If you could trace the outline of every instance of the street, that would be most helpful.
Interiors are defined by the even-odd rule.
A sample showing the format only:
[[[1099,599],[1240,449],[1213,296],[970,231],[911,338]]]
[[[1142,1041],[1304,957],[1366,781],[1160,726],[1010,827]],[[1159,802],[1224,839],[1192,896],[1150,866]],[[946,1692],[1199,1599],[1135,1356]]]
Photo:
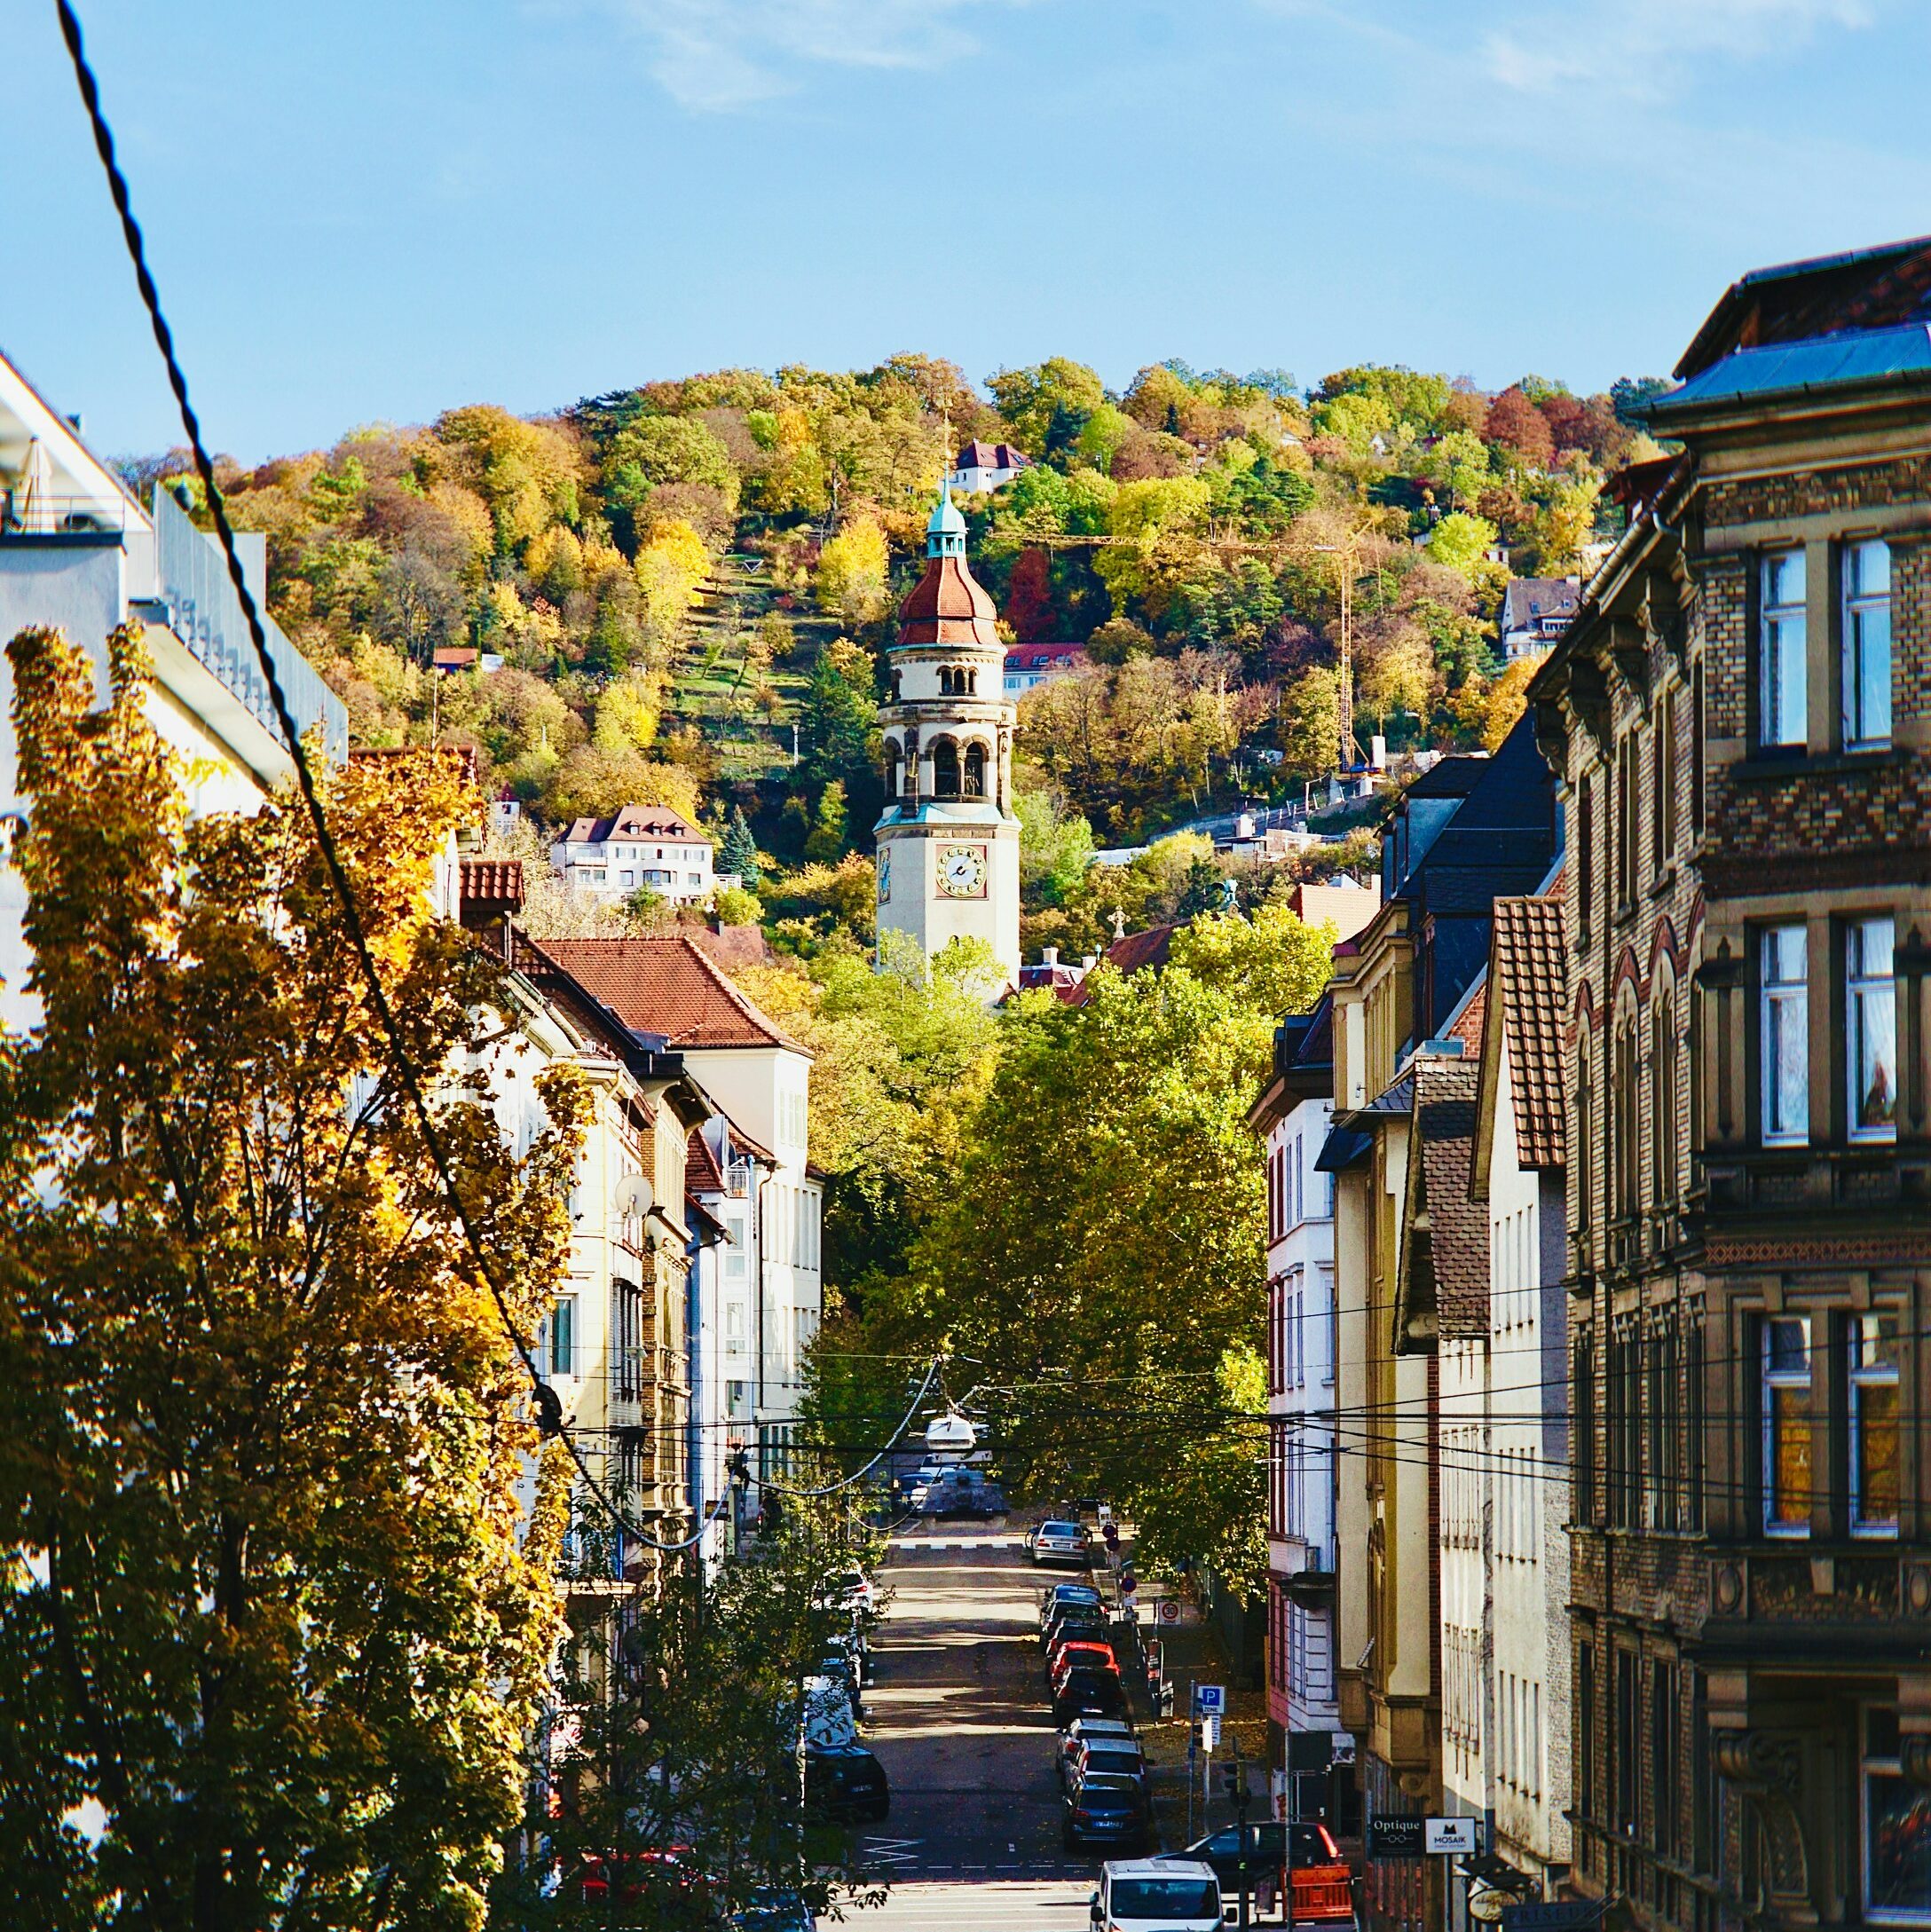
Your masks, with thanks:
[[[1064,1851],[1060,1836],[1060,1794],[1053,1763],[1054,1731],[1045,1702],[1036,1622],[1037,1593],[1052,1573],[1033,1571],[1016,1530],[937,1524],[895,1535],[890,1561],[879,1574],[895,1596],[877,1643],[877,1684],[866,1697],[866,1741],[886,1766],[892,1789],[892,1818],[866,1843],[893,1877],[889,1903],[855,1920],[863,1928],[923,1929],[995,1928],[1015,1932],[1083,1932],[1099,1859]]]

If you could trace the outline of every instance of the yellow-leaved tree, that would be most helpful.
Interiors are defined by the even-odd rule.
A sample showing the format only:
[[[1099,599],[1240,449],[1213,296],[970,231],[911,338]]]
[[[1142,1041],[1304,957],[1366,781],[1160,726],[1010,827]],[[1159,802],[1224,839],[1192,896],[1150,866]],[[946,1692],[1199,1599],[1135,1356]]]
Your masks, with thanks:
[[[474,1928],[519,1804],[519,1760],[555,1640],[562,1481],[548,1451],[536,1518],[519,1537],[516,1483],[535,1445],[524,1378],[394,1075],[305,810],[283,793],[253,815],[187,819],[168,754],[146,718],[138,628],[110,640],[111,698],[99,712],[89,658],[54,631],[28,630],[10,645],[20,778],[32,824],[18,847],[42,1025],[0,1043],[0,1499],[9,1587],[0,1592],[0,1691],[11,1734],[0,1801],[0,1922],[43,1928]],[[485,1095],[436,1071],[468,1065],[498,983],[491,963],[429,906],[434,858],[476,805],[447,756],[427,752],[356,762],[322,778],[325,804],[385,987],[493,1273],[526,1329],[565,1269],[581,1090],[558,1078],[524,1156],[505,1144]]]

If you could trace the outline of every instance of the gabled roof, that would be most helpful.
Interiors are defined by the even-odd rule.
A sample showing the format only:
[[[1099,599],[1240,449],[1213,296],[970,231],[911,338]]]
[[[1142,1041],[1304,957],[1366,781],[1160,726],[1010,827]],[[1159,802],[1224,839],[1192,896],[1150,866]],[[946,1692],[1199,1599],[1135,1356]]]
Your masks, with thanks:
[[[524,905],[525,885],[521,860],[462,860],[459,863],[459,917],[465,926],[483,919],[515,915]]]
[[[1152,927],[1140,933],[1127,934],[1109,946],[1094,970],[1109,965],[1124,977],[1145,969],[1163,967],[1169,960],[1173,935],[1179,927],[1169,924]],[[1059,998],[1076,1006],[1088,1003],[1090,974],[1076,986],[1056,989]]]
[[[1030,466],[1030,459],[1007,443],[989,444],[975,439],[966,444],[958,453],[954,465],[955,470],[981,469],[1020,469]]]
[[[1470,1180],[1473,1199],[1486,1201],[1499,1091],[1501,1047],[1507,1044],[1518,1161],[1525,1169],[1559,1170],[1565,1162],[1565,1069],[1562,1020],[1566,997],[1565,944],[1561,900],[1551,895],[1498,899],[1494,903],[1489,966],[1494,1025],[1485,1027],[1481,1050],[1478,1143]]]
[[[610,816],[600,818],[579,818],[572,822],[564,836],[571,843],[604,843],[613,837],[665,839],[710,845],[709,838],[671,808],[629,803]]]
[[[663,1035],[674,1050],[777,1047],[806,1052],[732,983],[699,945],[682,934],[659,936],[545,940],[539,950],[630,1027]]]
[[[1431,1349],[1436,1339],[1470,1338],[1487,1333],[1490,1278],[1488,1210],[1470,1199],[1469,1179],[1473,1152],[1478,1069],[1465,1057],[1421,1055],[1413,1063],[1415,1129],[1410,1140],[1393,1341],[1394,1352]]]
[[[1499,619],[1499,628],[1504,633],[1537,624],[1551,616],[1572,616],[1580,602],[1581,587],[1579,578],[1542,579],[1511,579],[1505,590]]]

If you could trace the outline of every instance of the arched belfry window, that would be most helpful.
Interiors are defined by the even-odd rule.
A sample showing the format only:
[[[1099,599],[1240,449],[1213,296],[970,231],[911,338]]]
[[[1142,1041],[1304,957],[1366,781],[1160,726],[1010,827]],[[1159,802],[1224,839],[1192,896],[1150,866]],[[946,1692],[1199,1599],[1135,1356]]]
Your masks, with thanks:
[[[887,796],[897,796],[902,791],[903,755],[900,745],[896,740],[888,740],[887,745]]]
[[[977,687],[977,672],[975,668],[967,670],[966,674],[966,690],[969,694],[976,694]]]
[[[974,741],[968,745],[965,756],[964,785],[965,796],[980,800],[985,796],[986,751],[982,744]]]
[[[960,797],[961,770],[958,745],[950,738],[940,738],[934,743],[932,753],[934,797],[942,799]]]

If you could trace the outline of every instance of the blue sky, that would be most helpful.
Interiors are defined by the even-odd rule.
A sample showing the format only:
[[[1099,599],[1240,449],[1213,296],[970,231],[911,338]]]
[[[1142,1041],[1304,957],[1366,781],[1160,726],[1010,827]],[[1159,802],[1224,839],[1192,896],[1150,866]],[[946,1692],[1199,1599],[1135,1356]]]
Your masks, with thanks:
[[[863,367],[902,349],[950,356],[973,375],[1064,352],[1123,386],[1147,361],[1289,368],[1305,384],[1352,360],[1401,361],[1498,386],[1530,371],[1596,388],[1620,374],[1666,371],[1725,283],[1749,266],[1931,231],[1931,9],[1918,0],[335,0],[324,8],[248,0],[82,0],[82,11],[162,285],[212,440],[247,460],[325,443],[359,422],[415,422],[472,399],[535,412],[615,386],[730,364]],[[0,345],[108,452],[154,449],[178,439],[47,0],[0,0],[10,108],[0,197]]]

